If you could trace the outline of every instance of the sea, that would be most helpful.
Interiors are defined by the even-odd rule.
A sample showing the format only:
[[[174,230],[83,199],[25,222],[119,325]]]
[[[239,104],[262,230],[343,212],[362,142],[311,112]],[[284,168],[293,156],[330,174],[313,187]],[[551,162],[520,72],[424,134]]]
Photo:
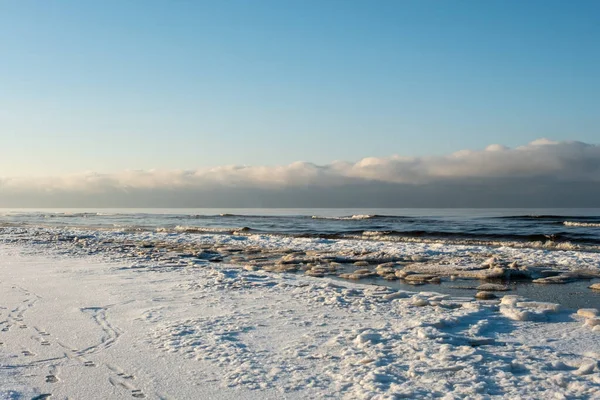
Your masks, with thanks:
[[[600,249],[600,208],[546,209],[316,209],[168,209],[0,209],[0,226],[28,225],[33,226],[78,227],[119,230],[160,230],[192,234],[242,232],[306,237],[345,238],[358,238],[384,240],[427,240],[446,241],[450,243],[467,243],[471,242],[510,245],[517,244],[521,246],[541,242]]]

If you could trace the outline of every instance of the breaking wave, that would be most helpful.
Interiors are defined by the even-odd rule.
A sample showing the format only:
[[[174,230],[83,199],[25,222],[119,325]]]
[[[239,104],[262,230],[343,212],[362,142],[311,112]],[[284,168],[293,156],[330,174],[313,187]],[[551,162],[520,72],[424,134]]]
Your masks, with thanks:
[[[156,232],[163,233],[213,233],[232,234],[236,234],[239,232],[248,232],[252,230],[248,227],[232,228],[208,227],[186,226],[177,226],[175,227],[160,227],[156,229]]]
[[[493,217],[496,219],[521,220],[537,220],[535,221],[544,220],[552,221],[561,220],[561,221],[565,220],[584,221],[589,220],[596,221],[600,221],[600,216],[562,215],[555,215],[549,214],[547,215],[523,215],[509,216],[505,216]]]
[[[571,242],[576,243],[581,241],[589,243],[589,240],[581,240],[580,238],[570,235],[566,232],[562,232],[553,234],[522,234],[482,233],[438,231],[413,230],[407,231],[366,231],[362,232],[362,237],[381,239],[385,240],[386,237],[422,238],[444,239],[457,240],[465,239],[469,240],[502,241],[534,242]]]
[[[346,236],[347,239],[367,239],[383,241],[410,243],[425,243],[449,245],[484,246],[499,247],[522,248],[539,248],[551,250],[573,250],[599,252],[600,246],[588,244],[578,244],[568,241],[541,240],[535,241],[504,240],[500,239],[496,240],[488,239],[465,238],[449,237],[445,238],[437,237],[412,237],[406,236],[384,235],[379,236],[374,234],[366,237],[364,235]]]
[[[583,222],[569,221],[565,221],[564,220],[563,225],[567,226],[578,227],[600,227],[600,223],[594,222]]]
[[[396,216],[373,215],[366,215],[358,214],[360,215],[342,216],[340,217],[322,216],[313,215],[311,219],[337,220],[361,220],[381,218],[402,218],[404,217]]]

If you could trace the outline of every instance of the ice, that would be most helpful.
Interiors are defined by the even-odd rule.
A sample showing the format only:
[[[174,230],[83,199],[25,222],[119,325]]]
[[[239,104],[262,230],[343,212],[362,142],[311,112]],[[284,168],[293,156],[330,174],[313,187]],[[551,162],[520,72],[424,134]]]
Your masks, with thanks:
[[[588,361],[584,363],[575,371],[574,370],[574,374],[579,375],[588,375],[592,373],[597,367],[597,363],[592,361]]]
[[[599,313],[598,309],[592,308],[587,308],[583,309],[580,309],[577,311],[577,315],[579,315],[585,318],[593,318],[598,317],[600,313]]]
[[[370,330],[363,332],[356,337],[355,342],[356,344],[360,346],[364,346],[368,344],[372,344],[379,343],[381,340],[381,334],[371,330]]]
[[[481,291],[476,293],[475,298],[482,300],[487,300],[496,299],[497,297],[496,295],[488,291]]]
[[[561,308],[559,304],[543,302],[525,301],[517,296],[508,295],[502,298],[501,303],[500,312],[508,318],[512,320],[521,321],[545,321],[548,319],[548,315],[559,312]]]
[[[522,308],[528,308],[539,309],[544,311],[553,312],[558,312],[560,309],[560,305],[555,303],[541,302],[528,301],[524,301],[522,302],[518,302],[517,301],[516,306]]]
[[[506,295],[501,299],[501,303],[502,305],[511,306],[516,306],[517,302],[518,302],[523,299],[522,297],[515,295]]]
[[[585,322],[585,325],[590,327],[594,327],[600,325],[600,318],[594,317],[592,318],[587,318]]]
[[[483,284],[476,287],[476,290],[483,291],[506,291],[510,290],[506,285],[492,284],[487,283],[489,284]]]
[[[511,307],[501,307],[501,313],[508,318],[512,320],[521,321],[534,321],[545,320],[545,314],[538,312],[537,313],[529,310],[525,310]]]
[[[412,295],[412,293],[403,291],[395,291],[397,292],[390,293],[383,296],[384,299],[387,300],[391,300],[404,298],[408,297]]]

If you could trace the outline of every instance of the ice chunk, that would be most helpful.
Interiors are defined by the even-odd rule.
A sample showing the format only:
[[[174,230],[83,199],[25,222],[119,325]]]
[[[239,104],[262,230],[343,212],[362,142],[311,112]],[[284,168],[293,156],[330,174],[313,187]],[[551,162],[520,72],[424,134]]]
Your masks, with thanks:
[[[405,280],[411,282],[424,282],[437,277],[435,275],[421,274],[411,274],[404,277]]]
[[[545,316],[541,313],[537,313],[527,310],[522,310],[512,307],[501,307],[500,310],[501,314],[512,320],[521,321],[536,321],[545,319]]]
[[[570,367],[566,365],[563,361],[557,360],[551,362],[552,369],[557,370],[569,370],[570,368]]]
[[[498,261],[496,257],[491,257],[485,260],[485,261],[480,264],[483,266],[491,266],[497,263]]]
[[[402,291],[398,291],[396,292],[390,293],[383,296],[383,299],[386,300],[392,300],[402,298],[406,298],[413,293]]]
[[[467,309],[474,310],[478,310],[481,308],[480,305],[474,302],[467,302],[469,303],[464,303],[462,304],[462,308]]]
[[[367,330],[367,331],[361,333],[355,338],[354,342],[359,346],[371,343],[379,343],[381,340],[381,336],[380,334],[376,332],[371,330]]]
[[[478,286],[475,290],[482,291],[506,291],[510,290],[507,286],[503,285],[487,283],[488,284],[483,284]]]
[[[588,375],[592,373],[593,373],[597,363],[592,361],[585,361],[575,372],[574,370],[574,374],[579,375]]]
[[[429,305],[429,301],[423,298],[416,296],[412,298],[411,302],[414,306],[418,306],[420,307]]]
[[[600,318],[588,318],[590,319],[586,319],[585,324],[587,326],[593,327],[598,326],[600,325]]]
[[[517,307],[528,308],[540,309],[540,310],[556,312],[560,310],[560,305],[555,303],[541,302],[528,301],[524,302],[517,302],[516,305]]]
[[[522,298],[516,295],[505,295],[501,300],[501,305],[511,306],[515,306],[517,302]]]
[[[476,293],[475,298],[476,298],[480,300],[491,300],[496,298],[497,296],[494,294],[488,291],[481,291]]]
[[[546,284],[563,284],[573,282],[577,280],[577,278],[575,277],[564,274],[542,278],[535,279],[532,281],[533,283]]]
[[[585,318],[594,318],[600,315],[598,309],[592,308],[582,308],[577,311],[577,315],[579,315]]]

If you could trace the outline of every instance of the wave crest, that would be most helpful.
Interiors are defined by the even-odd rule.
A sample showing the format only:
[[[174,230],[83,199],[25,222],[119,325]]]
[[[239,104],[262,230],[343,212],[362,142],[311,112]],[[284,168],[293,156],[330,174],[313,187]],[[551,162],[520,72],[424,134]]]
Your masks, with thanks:
[[[311,219],[315,219],[336,220],[361,220],[379,218],[385,217],[386,216],[374,215],[360,215],[344,216],[338,217],[318,216],[314,215]]]
[[[190,226],[180,226],[180,225],[173,228],[165,227],[156,228],[156,232],[163,233],[213,233],[232,234],[236,234],[240,232],[247,232],[251,230],[249,227],[231,228],[206,227]]]
[[[600,223],[590,222],[583,222],[569,221],[565,221],[564,220],[563,225],[567,226],[578,227],[600,227]]]

